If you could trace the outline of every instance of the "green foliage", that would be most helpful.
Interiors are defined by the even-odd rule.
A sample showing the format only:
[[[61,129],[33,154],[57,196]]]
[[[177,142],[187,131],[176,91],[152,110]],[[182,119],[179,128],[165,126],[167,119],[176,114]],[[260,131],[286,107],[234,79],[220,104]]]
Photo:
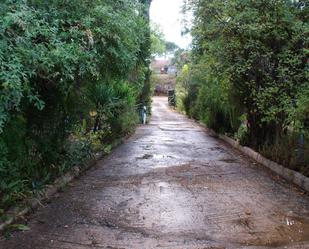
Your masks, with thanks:
[[[201,0],[197,1],[186,1],[185,8],[193,12],[194,20],[192,29],[193,45],[187,90],[183,103],[188,114],[203,121],[208,125],[218,131],[234,134],[245,143],[257,149],[268,148],[285,144],[280,142],[291,137],[299,137],[301,133],[308,133],[308,87],[309,83],[308,64],[309,24],[308,26],[309,6],[308,1],[273,0],[234,0],[230,1],[210,0]],[[297,150],[298,143],[289,143]],[[294,159],[288,162],[295,165],[295,156],[291,155]],[[280,153],[285,153],[283,149]]]
[[[163,32],[161,31],[159,26],[154,23],[152,23],[151,28],[151,52],[152,56],[162,55],[164,54],[166,49],[165,44],[165,38]]]
[[[309,159],[309,142],[304,143],[300,142],[300,134],[296,132],[289,132],[283,136],[273,144],[264,144],[260,149],[261,153],[267,157],[283,165],[285,165],[294,170],[296,170],[309,177],[309,169],[308,165]],[[309,137],[308,133],[302,134],[304,141],[308,141]]]
[[[182,69],[185,64],[189,64],[190,62],[190,52],[180,48],[174,52],[174,55],[171,62],[172,65],[176,66],[179,72]]]
[[[173,53],[178,49],[179,49],[178,45],[173,42],[167,41],[160,27],[160,26],[155,23],[152,23],[151,26],[151,54],[153,57],[158,56],[166,55],[172,53]]]
[[[149,99],[150,91],[147,91],[149,83],[150,31],[148,16],[149,1],[123,0],[81,0],[73,1],[59,0],[53,1],[27,0],[5,0],[0,3],[0,156],[0,207],[6,209],[13,203],[23,198],[25,194],[35,190],[76,165],[91,157],[92,151],[103,150],[115,139],[125,135],[133,130],[137,119],[136,105]]]
[[[190,116],[190,110],[189,105],[190,107],[189,98],[189,93],[190,93],[194,92],[191,89],[193,85],[190,81],[190,72],[189,65],[185,64],[182,68],[177,78],[176,83],[176,97],[177,95],[176,101],[176,105],[180,111],[185,112]]]
[[[166,51],[167,55],[169,53],[173,53],[180,48],[178,46],[176,43],[167,41],[165,44]]]

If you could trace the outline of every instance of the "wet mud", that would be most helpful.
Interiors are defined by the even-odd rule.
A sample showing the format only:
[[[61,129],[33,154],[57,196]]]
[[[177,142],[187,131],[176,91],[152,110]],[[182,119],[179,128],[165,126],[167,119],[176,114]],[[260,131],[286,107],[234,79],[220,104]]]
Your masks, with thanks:
[[[153,115],[151,123],[146,126],[140,126],[132,137],[84,175],[76,180],[42,207],[27,218],[26,222],[31,230],[22,232],[13,232],[10,239],[0,238],[0,248],[59,248],[64,249],[103,248],[116,249],[126,248],[139,249],[162,248],[189,249],[206,249],[241,248],[245,249],[282,248],[296,249],[309,248],[309,197],[299,189],[281,179],[262,166],[250,160],[238,152],[209,134],[201,126],[168,108],[166,97],[155,97],[153,105]]]

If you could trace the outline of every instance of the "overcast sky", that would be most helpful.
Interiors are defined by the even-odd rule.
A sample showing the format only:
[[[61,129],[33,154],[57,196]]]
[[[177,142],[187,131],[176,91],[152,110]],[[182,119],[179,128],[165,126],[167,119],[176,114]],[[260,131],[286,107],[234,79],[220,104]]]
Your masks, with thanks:
[[[183,48],[187,48],[191,41],[191,37],[181,37],[181,20],[182,16],[181,11],[180,13],[183,0],[153,0],[150,11],[151,19],[154,22],[160,25],[167,41],[175,42],[179,46]]]

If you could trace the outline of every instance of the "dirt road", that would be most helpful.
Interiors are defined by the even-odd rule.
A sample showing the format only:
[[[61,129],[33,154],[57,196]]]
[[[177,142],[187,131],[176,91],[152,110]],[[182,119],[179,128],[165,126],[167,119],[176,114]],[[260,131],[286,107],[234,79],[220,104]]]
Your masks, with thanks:
[[[309,248],[309,197],[300,190],[284,181],[266,169],[250,160],[225,144],[210,135],[201,127],[184,116],[170,110],[167,106],[167,99],[162,97],[154,98],[152,122],[148,125],[139,127],[136,133],[125,143],[119,147],[107,158],[101,161],[83,176],[68,186],[63,192],[58,194],[47,204],[29,217],[29,231],[13,233],[10,240],[1,239],[0,248],[6,249],[49,248],[60,249],[105,248],[114,249],[126,248],[139,249],[162,248],[180,249],[267,248]]]

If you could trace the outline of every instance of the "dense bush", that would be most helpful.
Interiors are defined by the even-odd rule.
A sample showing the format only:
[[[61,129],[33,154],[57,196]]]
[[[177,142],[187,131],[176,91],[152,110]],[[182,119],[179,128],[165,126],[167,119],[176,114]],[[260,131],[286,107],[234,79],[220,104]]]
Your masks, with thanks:
[[[150,39],[148,12],[150,1],[122,0],[78,0],[74,1],[58,0],[54,1],[27,0],[5,0],[0,2],[0,199],[0,208],[7,208],[11,203],[23,198],[25,194],[38,188],[75,165],[90,157],[93,149],[101,149],[116,139],[132,131],[137,121],[136,106],[142,102],[146,104],[150,103],[149,71]]]
[[[299,151],[308,143],[307,136],[309,130],[308,123],[309,117],[308,113],[309,85],[308,61],[309,29],[308,19],[309,15],[309,1],[273,0],[234,0],[230,1],[210,0],[200,0],[198,1],[186,1],[185,9],[192,11],[194,15],[194,21],[192,30],[193,42],[191,61],[189,68],[186,86],[182,88],[185,94],[182,98],[185,109],[189,115],[202,120],[208,125],[218,131],[229,133],[239,139],[244,143],[262,151],[275,159],[293,167],[300,163],[298,158],[304,158]],[[181,76],[178,85],[183,85]],[[288,144],[282,141],[290,141]]]

